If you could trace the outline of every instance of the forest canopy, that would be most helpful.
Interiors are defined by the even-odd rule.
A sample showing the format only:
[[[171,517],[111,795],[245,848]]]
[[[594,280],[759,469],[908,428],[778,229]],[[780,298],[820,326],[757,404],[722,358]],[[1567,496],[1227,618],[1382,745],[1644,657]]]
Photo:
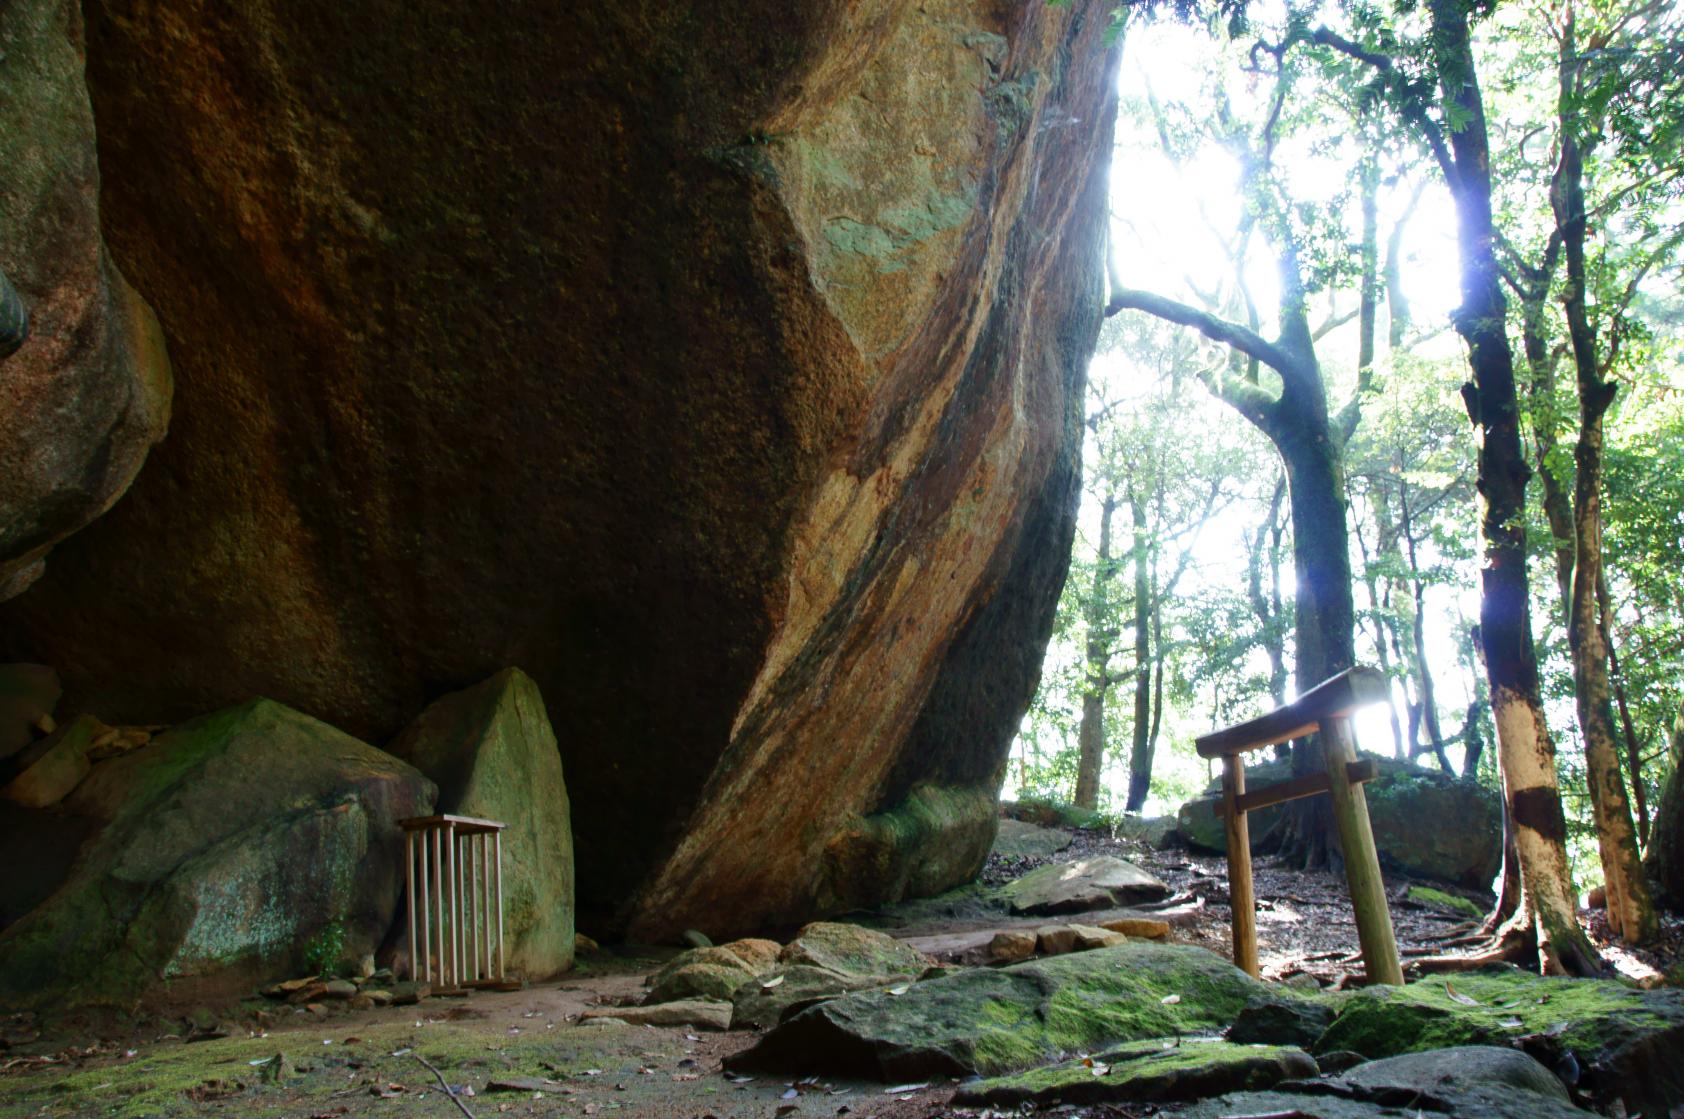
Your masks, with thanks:
[[[1684,582],[1684,302],[1679,285],[1684,237],[1684,17],[1665,3],[1471,5],[1439,0],[1421,6],[1137,6],[1116,9],[1123,56],[1101,351],[1090,370],[1079,534],[1039,692],[1013,752],[1014,787],[1115,812],[1171,812],[1209,777],[1190,749],[1192,736],[1270,708],[1356,662],[1389,676],[1394,702],[1358,728],[1363,746],[1509,792],[1511,857],[1492,927],[1504,951],[1542,942],[1545,969],[1584,971],[1596,965],[1572,922],[1573,887],[1606,886],[1612,927],[1637,942],[1654,935],[1653,902],[1679,904],[1678,756],[1684,748]],[[1312,866],[1327,853],[1309,818],[1288,851]]]

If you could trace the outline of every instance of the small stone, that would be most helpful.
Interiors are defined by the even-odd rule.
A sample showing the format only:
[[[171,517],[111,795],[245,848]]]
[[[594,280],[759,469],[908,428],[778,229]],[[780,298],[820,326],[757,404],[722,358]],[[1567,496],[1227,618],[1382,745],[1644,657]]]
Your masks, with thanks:
[[[347,1001],[347,1005],[351,1010],[364,1011],[375,1009],[376,1004],[373,999],[364,994],[358,994]]]
[[[322,997],[326,992],[327,984],[319,980],[312,980],[296,988],[287,995],[287,1001],[294,1004],[302,1004],[314,1001]]]
[[[330,999],[350,999],[357,995],[358,989],[355,983],[344,979],[334,979],[325,983],[319,997]]]
[[[987,946],[986,953],[989,962],[1006,963],[1021,961],[1030,957],[1035,952],[1038,940],[1035,933],[1022,930],[1004,930],[996,933]]]
[[[357,968],[357,979],[366,980],[372,978],[376,972],[374,956],[372,951],[364,954],[359,958]]]
[[[707,1000],[685,1000],[640,1007],[615,1007],[588,1009],[581,1015],[582,1023],[597,1018],[610,1018],[632,1025],[669,1026],[687,1026],[700,1029],[723,1031],[730,1027],[733,1008],[730,1003]]]
[[[1096,922],[1099,927],[1131,937],[1162,941],[1168,939],[1170,932],[1169,922],[1153,918],[1124,917]]]
[[[79,717],[26,748],[15,756],[16,776],[0,790],[0,796],[24,807],[47,807],[57,803],[72,791],[90,771],[91,765],[86,755],[89,741],[99,722],[88,715]]]
[[[57,729],[57,723],[51,714],[43,713],[34,722],[32,726],[43,735],[49,735]]]
[[[380,1007],[391,1005],[394,1000],[393,992],[383,988],[364,988],[360,996],[368,999],[373,1006]]]
[[[430,996],[432,992],[430,985],[424,983],[406,982],[393,985],[390,992],[392,1005],[413,1005]]]
[[[327,1007],[320,1003],[312,1003],[305,1004],[304,1009],[306,1012],[319,1017],[325,1017],[328,1012]]]
[[[575,933],[575,955],[595,954],[600,952],[600,945],[592,938],[582,933]]]
[[[1126,942],[1128,938],[1122,933],[1098,927],[1080,924],[1072,924],[1068,926],[1075,936],[1074,950],[1083,951],[1112,946]]]
[[[1036,930],[1038,949],[1042,954],[1051,956],[1066,954],[1075,950],[1077,943],[1077,934],[1069,925],[1046,925]]]
[[[686,929],[682,935],[682,940],[690,948],[706,948],[714,946],[710,938],[700,931],[693,929]]]
[[[267,998],[276,999],[286,998],[298,991],[320,981],[318,976],[309,976],[280,982],[263,989],[261,993]]]

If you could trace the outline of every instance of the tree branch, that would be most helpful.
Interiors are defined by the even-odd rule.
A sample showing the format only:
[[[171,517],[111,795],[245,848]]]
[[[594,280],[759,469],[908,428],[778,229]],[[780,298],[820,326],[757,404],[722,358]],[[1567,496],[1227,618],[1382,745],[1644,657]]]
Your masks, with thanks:
[[[1291,358],[1279,347],[1247,328],[1181,302],[1145,290],[1119,287],[1113,289],[1110,301],[1105,309],[1105,316],[1109,317],[1124,310],[1139,310],[1173,323],[1194,328],[1212,340],[1229,346],[1270,366],[1279,372],[1291,363]]]

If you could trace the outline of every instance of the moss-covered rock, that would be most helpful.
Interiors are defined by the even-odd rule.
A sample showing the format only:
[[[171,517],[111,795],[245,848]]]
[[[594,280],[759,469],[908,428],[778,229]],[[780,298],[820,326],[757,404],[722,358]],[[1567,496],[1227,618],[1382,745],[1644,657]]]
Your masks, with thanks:
[[[1391,758],[1363,755],[1378,764],[1379,776],[1365,786],[1371,823],[1382,863],[1406,873],[1439,879],[1473,889],[1488,889],[1501,863],[1501,807],[1495,794],[1482,786]],[[1220,798],[1220,781],[1213,782],[1201,797],[1183,804],[1177,814],[1177,828],[1184,842],[1197,849],[1220,853],[1226,849],[1223,825],[1215,810]],[[1247,787],[1254,790],[1292,778],[1289,762],[1269,762],[1247,766]],[[1250,814],[1250,834],[1254,848],[1268,837],[1285,808],[1276,806]]]
[[[996,856],[1011,858],[1047,858],[1070,846],[1072,839],[1070,832],[1007,818],[1000,821],[991,851]]]
[[[1003,890],[1013,912],[1031,915],[1049,915],[1078,912],[1161,900],[1171,893],[1169,886],[1154,876],[1131,863],[1111,856],[1097,856],[1066,863],[1056,863],[1038,868],[1008,884]]]
[[[959,1104],[1013,1108],[1028,1103],[1038,1105],[1193,1100],[1229,1092],[1269,1088],[1286,1079],[1316,1076],[1316,1061],[1299,1048],[1235,1044],[1204,1040],[1158,1039],[1009,1076],[988,1079],[962,1087],[954,1099]]]
[[[125,1003],[168,986],[174,995],[210,997],[242,992],[263,980],[304,970],[308,945],[331,939],[349,961],[375,949],[393,923],[402,876],[402,840],[395,820],[431,811],[436,789],[422,774],[393,757],[273,701],[255,701],[180,725],[142,749],[99,766],[66,803],[68,811],[106,822],[58,892],[0,935],[0,996],[18,1003]]]
[[[1000,812],[1004,817],[1046,827],[1067,827],[1089,829],[1096,829],[1108,826],[1109,818],[1096,810],[1083,808],[1067,803],[1044,798],[1030,797],[1012,801],[1001,802]]]
[[[785,965],[805,964],[852,976],[916,975],[932,963],[927,957],[905,943],[878,931],[854,925],[834,922],[814,922],[804,927],[782,951],[778,960]]]
[[[1308,1048],[1314,1046],[1333,1020],[1336,1012],[1327,1000],[1291,997],[1284,992],[1273,992],[1250,1000],[1226,1032],[1228,1040],[1241,1044],[1295,1045]]]
[[[1483,916],[1483,911],[1479,906],[1469,899],[1425,886],[1415,885],[1409,888],[1406,895],[1409,900],[1421,905],[1438,910],[1459,914],[1477,920]]]
[[[708,947],[688,950],[676,956],[649,977],[650,992],[643,1001],[645,1005],[700,998],[730,1001],[737,989],[755,978],[756,970],[740,956],[722,947]]]
[[[732,1029],[768,1030],[777,1025],[792,1012],[852,992],[907,983],[906,976],[847,975],[825,968],[799,964],[780,969],[738,987],[733,997]]]
[[[1584,1087],[1602,1102],[1620,1099],[1633,1114],[1663,1113],[1684,1102],[1684,993],[1670,990],[1644,991],[1613,981],[1547,978],[1514,969],[1419,981],[1400,988],[1374,987],[1349,995],[1317,1045],[1318,1051],[1353,1050],[1371,1058],[1466,1045],[1528,1045],[1547,1058],[1571,1054],[1582,1073]]]
[[[978,875],[994,841],[998,820],[994,782],[960,787],[920,784],[894,805],[845,823],[826,844],[821,872],[819,903],[822,910],[836,912],[933,894]]]
[[[543,979],[571,967],[575,950],[574,863],[570,804],[559,751],[537,684],[522,672],[511,667],[474,686],[434,701],[389,748],[394,755],[410,761],[437,784],[439,812],[499,820],[509,825],[501,835],[503,914],[507,968],[529,979]]]
[[[740,1065],[902,1080],[934,1075],[999,1074],[1018,1071],[1076,1052],[1125,1041],[1219,1031],[1265,986],[1213,954],[1198,948],[1131,941],[1125,945],[997,969],[975,969],[914,984],[901,995],[879,992],[848,995],[795,1013],[735,1061]]]

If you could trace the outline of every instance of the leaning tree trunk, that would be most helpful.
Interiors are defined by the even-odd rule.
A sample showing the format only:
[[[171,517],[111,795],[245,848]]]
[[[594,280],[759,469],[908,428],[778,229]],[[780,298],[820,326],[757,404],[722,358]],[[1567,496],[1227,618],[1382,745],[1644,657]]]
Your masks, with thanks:
[[[1078,732],[1079,755],[1077,779],[1073,803],[1089,810],[1097,808],[1105,748],[1105,704],[1111,681],[1109,671],[1112,625],[1106,606],[1106,589],[1115,573],[1111,553],[1112,522],[1117,500],[1108,493],[1102,504],[1098,555],[1088,601],[1083,614],[1087,632],[1082,711]]]
[[[1565,825],[1555,765],[1555,750],[1543,711],[1530,620],[1524,512],[1528,468],[1522,453],[1512,353],[1505,330],[1506,304],[1494,252],[1488,136],[1474,61],[1466,0],[1428,0],[1434,63],[1445,101],[1463,117],[1463,126],[1448,133],[1452,164],[1447,177],[1457,211],[1462,303],[1453,322],[1468,346],[1473,378],[1469,409],[1481,432],[1478,462],[1484,565],[1482,573],[1481,628],[1506,796],[1512,817],[1524,896],[1516,917],[1536,939],[1542,969],[1549,973],[1599,973],[1601,963],[1576,919],[1575,900],[1565,846]]]
[[[1551,196],[1557,230],[1561,232],[1567,279],[1563,302],[1577,377],[1580,427],[1574,458],[1574,555],[1568,634],[1574,674],[1576,707],[1585,748],[1587,776],[1604,876],[1610,929],[1634,943],[1649,942],[1659,932],[1642,869],[1635,831],[1620,769],[1618,731],[1614,721],[1608,671],[1609,657],[1599,594],[1602,572],[1600,499],[1604,416],[1615,395],[1615,385],[1605,380],[1599,367],[1595,335],[1587,314],[1583,158],[1575,117],[1577,60],[1572,15],[1567,15],[1561,43],[1561,150]]]

